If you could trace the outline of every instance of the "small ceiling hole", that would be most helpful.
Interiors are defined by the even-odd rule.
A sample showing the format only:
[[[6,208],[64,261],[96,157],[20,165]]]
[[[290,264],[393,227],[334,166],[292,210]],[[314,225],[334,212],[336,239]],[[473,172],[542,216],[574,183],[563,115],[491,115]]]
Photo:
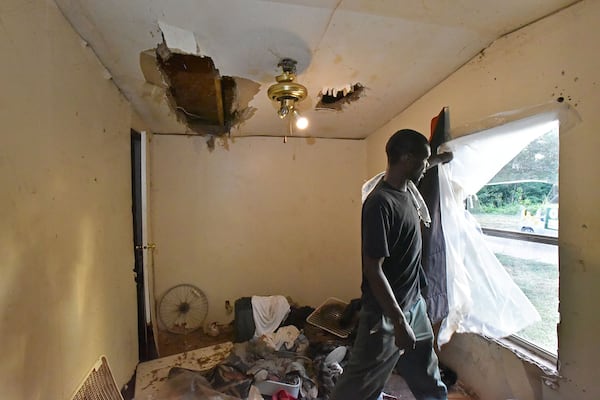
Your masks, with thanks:
[[[331,109],[341,111],[343,105],[353,102],[359,99],[365,89],[366,88],[359,83],[352,85],[347,85],[341,88],[325,88],[319,93],[320,97],[320,100],[314,109]]]

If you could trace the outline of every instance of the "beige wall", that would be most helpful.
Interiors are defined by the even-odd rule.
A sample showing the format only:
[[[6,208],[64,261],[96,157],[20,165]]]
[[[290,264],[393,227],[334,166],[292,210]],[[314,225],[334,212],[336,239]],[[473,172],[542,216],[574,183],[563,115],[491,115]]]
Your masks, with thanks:
[[[106,354],[119,386],[130,378],[137,363],[136,303],[133,270],[129,142],[130,108],[91,51],[82,42],[51,1],[1,0],[0,5],[0,78],[2,90],[0,97],[0,186],[2,190],[0,197],[0,396],[4,399],[68,399],[100,355]]]
[[[600,276],[600,209],[598,205],[600,168],[596,162],[600,141],[598,130],[600,123],[600,56],[598,52],[600,11],[600,1],[584,1],[499,40],[370,137],[368,141],[368,170],[371,175],[385,166],[382,150],[386,140],[397,129],[408,126],[428,133],[430,119],[444,106],[450,106],[451,125],[457,127],[477,121],[499,112],[530,107],[547,102],[562,96],[579,112],[582,122],[560,138],[560,300],[561,324],[559,329],[561,376],[560,389],[556,391],[543,386],[537,376],[539,371],[531,371],[527,364],[518,362],[512,353],[486,341],[467,337],[457,338],[444,349],[442,359],[456,368],[461,378],[478,391],[483,399],[599,399],[597,363],[600,358],[600,348],[597,344],[600,333],[599,292]]]
[[[359,295],[360,271],[360,189],[365,177],[366,157],[364,141],[351,141],[291,138],[284,144],[282,138],[240,138],[227,142],[218,142],[215,150],[210,153],[202,137],[154,136],[151,142],[151,221],[156,248],[155,254],[156,293],[159,300],[166,290],[179,283],[190,283],[205,291],[209,301],[209,321],[229,322],[234,317],[225,313],[224,300],[234,301],[243,296],[280,294],[289,296],[301,305],[316,306],[330,296],[348,300]]]

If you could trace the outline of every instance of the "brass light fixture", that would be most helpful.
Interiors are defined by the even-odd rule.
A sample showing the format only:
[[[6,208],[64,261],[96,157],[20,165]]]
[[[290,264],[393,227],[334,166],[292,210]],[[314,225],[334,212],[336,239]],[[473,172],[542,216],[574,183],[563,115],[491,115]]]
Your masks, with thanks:
[[[296,108],[296,104],[306,98],[308,92],[305,86],[298,83],[294,82],[296,75],[296,61],[289,58],[284,58],[277,65],[282,68],[282,74],[275,77],[277,83],[270,86],[267,93],[270,99],[279,103],[279,107],[277,114],[282,120],[289,116],[294,119],[298,129],[305,129],[308,125],[308,120],[300,115]],[[290,118],[290,133],[292,120]]]

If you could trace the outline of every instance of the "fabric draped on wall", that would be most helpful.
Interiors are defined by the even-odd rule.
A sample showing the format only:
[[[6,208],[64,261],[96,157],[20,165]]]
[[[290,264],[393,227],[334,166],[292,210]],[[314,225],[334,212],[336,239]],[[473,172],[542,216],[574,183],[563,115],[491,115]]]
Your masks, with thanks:
[[[548,112],[512,122],[478,133],[460,137],[440,145],[440,151],[452,151],[454,155],[452,162],[439,166],[439,181],[441,220],[445,239],[446,255],[446,271],[448,287],[447,298],[449,311],[442,323],[437,339],[438,347],[449,341],[454,332],[480,334],[493,338],[499,338],[511,335],[540,320],[538,312],[488,247],[477,221],[465,210],[464,201],[467,195],[475,194],[524,148],[532,141],[553,129],[559,128],[556,113]]]
[[[426,302],[429,316],[433,324],[440,321],[448,315],[447,283],[446,274],[446,252],[444,236],[441,222],[440,199],[438,167],[436,166],[429,169],[419,183],[418,188],[422,195],[428,208],[431,219],[431,223],[429,227],[422,226],[423,249],[422,254],[422,264],[427,283],[423,290],[423,296]],[[446,106],[431,122],[431,135],[429,140],[432,154],[437,154],[438,147],[449,139],[449,111]]]

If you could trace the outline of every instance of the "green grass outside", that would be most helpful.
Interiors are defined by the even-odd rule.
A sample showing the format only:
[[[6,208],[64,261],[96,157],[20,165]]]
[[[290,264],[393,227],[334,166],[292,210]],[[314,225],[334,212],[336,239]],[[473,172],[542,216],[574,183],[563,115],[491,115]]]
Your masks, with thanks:
[[[521,216],[516,214],[511,215],[497,214],[473,213],[472,214],[479,223],[482,228],[488,228],[505,230],[512,231],[520,231],[521,225]]]
[[[559,321],[558,302],[558,286],[559,278],[558,265],[545,263],[513,257],[501,254],[496,254],[497,258],[538,311],[541,317],[541,321],[534,324],[521,331],[517,335],[539,346],[556,355],[558,346],[556,327]]]

